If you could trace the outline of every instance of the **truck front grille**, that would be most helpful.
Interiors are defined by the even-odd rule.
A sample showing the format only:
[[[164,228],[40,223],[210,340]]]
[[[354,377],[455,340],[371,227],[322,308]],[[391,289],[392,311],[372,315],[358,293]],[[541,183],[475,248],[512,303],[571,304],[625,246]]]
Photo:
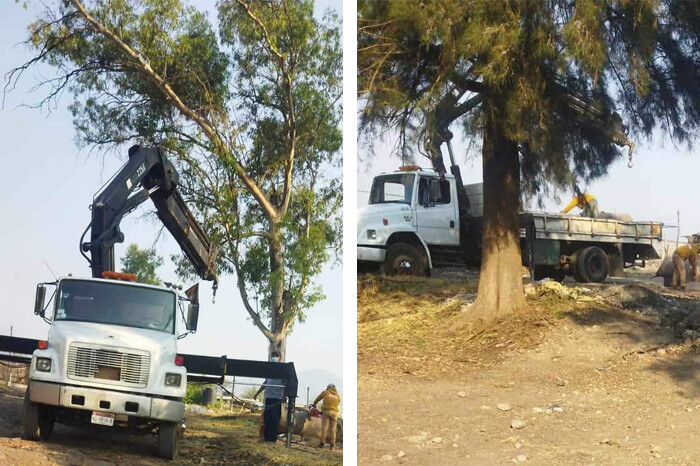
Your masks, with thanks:
[[[71,345],[68,352],[67,373],[69,378],[85,380],[90,379],[96,379],[105,383],[120,383],[143,387],[147,386],[150,366],[150,355],[145,352],[138,353],[125,351],[119,348],[92,347],[85,345]]]

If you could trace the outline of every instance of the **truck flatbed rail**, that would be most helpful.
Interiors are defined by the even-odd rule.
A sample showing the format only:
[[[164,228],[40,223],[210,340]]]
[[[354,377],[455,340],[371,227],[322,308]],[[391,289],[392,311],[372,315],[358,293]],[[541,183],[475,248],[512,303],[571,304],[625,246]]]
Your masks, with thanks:
[[[661,242],[663,223],[650,221],[629,221],[584,217],[542,212],[529,212],[525,214],[531,216],[534,226],[536,239],[545,239],[579,241],[591,241],[616,243],[643,244],[654,245]]]

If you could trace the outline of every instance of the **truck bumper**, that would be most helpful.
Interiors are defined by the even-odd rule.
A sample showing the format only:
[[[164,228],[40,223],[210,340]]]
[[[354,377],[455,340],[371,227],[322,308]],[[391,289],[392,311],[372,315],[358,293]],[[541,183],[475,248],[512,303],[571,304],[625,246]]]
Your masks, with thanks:
[[[185,406],[183,402],[174,400],[101,389],[63,385],[32,380],[29,384],[29,396],[31,401],[43,404],[90,411],[94,411],[146,418],[160,421],[179,422],[183,419]]]
[[[385,249],[377,247],[373,247],[357,246],[357,261],[375,262],[382,263],[385,261],[386,251]]]

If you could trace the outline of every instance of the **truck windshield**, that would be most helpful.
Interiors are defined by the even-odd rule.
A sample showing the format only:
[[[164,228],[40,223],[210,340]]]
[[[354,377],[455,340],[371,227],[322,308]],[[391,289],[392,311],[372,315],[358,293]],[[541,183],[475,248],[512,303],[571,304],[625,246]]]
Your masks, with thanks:
[[[392,203],[402,203],[411,204],[415,175],[413,174],[393,174],[389,175],[384,175],[375,177],[370,194],[369,204]]]
[[[149,329],[170,333],[174,333],[176,310],[175,295],[168,291],[109,283],[77,280],[69,280],[60,282],[54,320],[91,322]]]

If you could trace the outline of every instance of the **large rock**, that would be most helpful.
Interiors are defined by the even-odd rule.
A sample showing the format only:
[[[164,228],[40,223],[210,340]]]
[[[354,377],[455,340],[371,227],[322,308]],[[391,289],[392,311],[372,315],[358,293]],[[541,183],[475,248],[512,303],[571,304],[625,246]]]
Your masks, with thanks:
[[[296,435],[302,435],[304,427],[309,418],[309,410],[303,407],[295,406],[293,425],[292,429],[292,433]],[[287,429],[287,405],[283,403],[282,410],[282,414],[278,430],[279,434],[286,433]]]
[[[672,281],[673,269],[672,254],[670,254],[665,256],[658,269],[655,276],[662,277],[664,278],[664,286],[670,286]],[[691,267],[688,261],[685,262],[686,272],[686,282],[698,281],[700,275],[693,280],[691,277]]]
[[[314,416],[309,416],[309,410],[305,407],[296,406],[295,409],[292,433],[301,437],[304,441],[312,443],[320,442],[321,436],[322,418]],[[286,405],[283,405],[283,413],[278,430],[279,435],[286,433]],[[336,442],[342,442],[343,434],[343,419],[339,417],[336,430]]]

